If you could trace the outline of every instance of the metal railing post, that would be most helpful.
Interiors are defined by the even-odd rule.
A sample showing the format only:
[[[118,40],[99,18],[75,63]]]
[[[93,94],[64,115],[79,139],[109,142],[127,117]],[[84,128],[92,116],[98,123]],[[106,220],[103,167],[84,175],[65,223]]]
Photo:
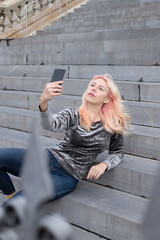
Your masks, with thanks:
[[[66,10],[68,16],[68,0],[66,0]]]
[[[28,34],[28,6],[34,3],[40,1],[38,0],[34,0],[34,1],[28,4],[26,4],[26,38]]]
[[[61,4],[61,0],[60,1],[60,22],[61,20],[62,8]]]
[[[28,5],[26,5],[26,17],[25,16],[26,20],[26,37],[28,34],[28,25],[27,27],[28,18],[27,14],[28,10],[27,9],[28,9]]]

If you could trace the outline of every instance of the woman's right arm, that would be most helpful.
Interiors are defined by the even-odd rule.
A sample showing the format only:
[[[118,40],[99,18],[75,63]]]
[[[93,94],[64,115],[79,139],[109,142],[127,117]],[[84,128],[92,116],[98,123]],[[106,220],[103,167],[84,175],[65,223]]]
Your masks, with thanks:
[[[59,85],[63,83],[63,81],[57,81],[59,82],[55,82],[47,83],[45,88],[40,98],[40,103],[39,107],[41,112],[45,112],[47,110],[48,106],[48,101],[49,101],[55,96],[60,96],[62,93],[62,89],[63,89],[62,85]]]
[[[63,131],[69,129],[70,126],[74,125],[75,119],[75,111],[72,109],[65,109],[56,114],[52,114],[49,109],[48,106],[48,101],[52,99],[55,96],[59,96],[63,93],[62,92],[63,87],[60,85],[59,84],[63,83],[63,81],[59,81],[59,82],[48,83],[45,88],[42,94],[40,99],[40,103],[39,107],[41,120],[41,125],[45,130],[58,131]]]

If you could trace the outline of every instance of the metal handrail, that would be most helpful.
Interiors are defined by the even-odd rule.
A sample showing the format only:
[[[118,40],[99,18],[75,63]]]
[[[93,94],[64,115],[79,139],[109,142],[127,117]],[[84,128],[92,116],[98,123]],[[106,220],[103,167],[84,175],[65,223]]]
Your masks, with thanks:
[[[32,3],[26,4],[26,38],[28,34],[28,6],[34,3],[40,1],[38,0],[33,0],[35,1],[30,2]],[[62,0],[58,1],[60,2],[60,20],[61,22],[62,10]],[[66,11],[68,15],[68,0],[66,0]]]

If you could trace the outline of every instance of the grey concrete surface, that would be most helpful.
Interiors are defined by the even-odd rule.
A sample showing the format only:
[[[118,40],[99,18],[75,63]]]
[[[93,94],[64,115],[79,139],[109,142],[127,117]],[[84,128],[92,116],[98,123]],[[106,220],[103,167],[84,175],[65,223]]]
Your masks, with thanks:
[[[81,78],[83,79],[93,77],[94,75],[106,73],[110,73],[113,77],[114,80],[119,81],[138,81],[151,82],[159,83],[160,81],[160,68],[156,66],[120,66],[112,65],[114,66],[103,65],[99,66],[95,65],[94,66],[84,65],[77,66],[75,65],[71,65],[70,68],[69,73],[69,77],[72,78]]]
[[[138,239],[143,239],[142,234],[140,228],[143,218],[142,216],[145,212],[149,202],[148,200],[125,193],[120,192],[112,189],[105,189],[100,186],[96,186],[90,183],[84,183],[80,182],[76,189],[70,194],[60,200],[55,202],[48,207],[48,211],[54,211],[59,212],[63,215],[68,218],[70,222],[73,222],[77,225],[83,227],[87,226],[90,231],[96,232],[100,234],[105,237],[112,239],[118,239],[120,240],[129,239],[133,240]],[[77,214],[77,208],[79,213],[81,214]]]
[[[47,38],[57,35],[57,42],[64,41],[77,40],[82,41],[87,40],[87,39],[91,41],[94,40],[107,40],[112,39],[130,39],[135,38],[135,39],[151,38],[153,39],[159,37],[160,35],[158,28],[152,28],[148,29],[143,28],[143,29],[132,29],[125,30],[127,29],[115,29],[117,30],[111,29],[106,29],[108,30],[103,29],[98,31],[85,32],[73,33],[72,34],[66,33],[57,34],[53,33],[53,31],[46,30],[42,31],[38,31],[37,34],[37,41],[42,42],[44,41],[44,38],[47,34]],[[15,40],[10,43],[12,45],[16,45],[14,44],[18,41],[19,42],[21,41]],[[32,41],[36,39],[35,37],[30,37]],[[41,38],[38,37],[41,36]],[[22,45],[22,40],[21,43]]]
[[[147,127],[135,125],[134,128],[134,134],[129,136],[127,136],[127,138],[125,142],[125,146],[124,148],[127,153],[135,155],[139,155],[155,159],[160,159],[159,149],[159,145],[160,137],[159,139],[160,129],[158,128]],[[149,147],[148,145],[149,143]]]
[[[155,62],[160,62],[160,51],[156,50],[152,51],[141,51],[137,50],[131,51],[103,52],[96,50],[98,51],[97,53],[95,49],[95,52],[81,52],[61,53],[61,51],[58,51],[58,53],[42,53],[31,55],[30,54],[26,56],[26,54],[17,56],[16,59],[14,55],[8,55],[2,54],[1,56],[1,60],[0,64],[8,64],[12,65],[13,64],[17,65],[24,64],[34,65],[38,64],[39,65],[43,64],[48,65],[60,65],[62,64],[67,65],[67,64],[71,65],[75,64],[79,65],[83,64],[87,65],[91,64],[92,65],[101,65],[105,62],[108,65],[137,65],[144,66],[142,65],[154,66]]]
[[[31,77],[12,77],[2,76],[4,77],[0,77],[0,89],[3,90],[12,90],[21,91],[28,92],[26,91],[33,92],[38,92],[42,93],[43,90],[46,84],[46,83],[50,82],[50,78],[43,78],[37,77],[39,78]],[[141,97],[140,95],[141,87],[145,86],[141,83],[125,81],[115,81],[115,83],[119,88],[122,98],[128,100],[134,100],[138,101],[141,98],[142,102],[145,97]],[[66,95],[71,95],[82,96],[82,95],[87,87],[89,82],[92,79],[76,79],[64,78],[63,89],[63,94]],[[153,100],[158,101],[159,97],[159,93],[158,92],[160,85],[159,83],[155,84],[156,83],[149,83],[146,85],[148,90],[148,95],[146,96],[150,97],[150,101],[154,102],[155,101]],[[154,96],[152,100],[152,93],[154,90]]]
[[[114,52],[84,53],[69,53],[47,54],[43,54],[29,55],[27,59],[27,63],[30,65],[40,64],[43,63],[46,65],[55,64],[59,65],[62,64],[67,65],[67,64],[71,65],[75,64],[80,65],[82,64],[87,65],[91,64],[92,65],[101,65],[105,62],[108,65],[132,65],[130,66],[136,65],[145,66],[143,65],[153,66],[156,61],[160,63],[160,53],[157,49],[157,51],[149,51],[151,52],[142,51],[134,50],[136,51],[126,52],[125,51],[119,52]],[[5,60],[3,64],[7,64]],[[11,64],[12,62],[12,57],[11,59]]]
[[[76,227],[72,225],[72,234],[73,240],[83,240],[81,239],[88,240],[106,240],[104,239],[108,240],[107,239],[94,234],[90,232],[86,229],[87,230],[80,228]]]
[[[151,103],[137,102],[127,101],[126,100],[125,105],[127,108],[131,115],[131,121],[132,123],[146,126],[159,127],[160,127],[160,120],[159,122],[160,116],[160,104],[158,103]]]
[[[90,41],[88,40],[80,42],[76,41],[72,41],[63,43],[52,42],[48,43],[43,43],[39,44],[35,43],[31,45],[21,46],[12,46],[8,47],[6,46],[0,47],[0,53],[13,56],[11,55],[16,55],[20,53],[23,54],[33,54],[31,53],[40,54],[45,54],[72,53],[76,53],[83,52],[88,53],[109,52],[124,52],[122,51],[128,52],[138,50],[142,51],[151,52],[159,49],[159,38],[153,39],[145,38],[143,39],[125,39],[97,41],[95,40]]]
[[[40,124],[39,112],[38,114],[38,112],[30,111],[31,110],[25,111],[24,109],[12,108],[0,107],[1,123],[0,122],[1,127],[3,127],[20,130],[26,132],[32,132],[32,122],[33,118],[36,118],[37,120],[37,124],[41,125]],[[40,132],[42,135],[52,137],[56,139],[62,139],[64,135],[64,133],[58,132],[53,132],[41,129],[40,128]]]
[[[12,129],[6,128],[4,128],[0,127],[0,134],[1,132],[0,141],[0,146],[3,147],[13,147],[28,148],[30,137],[30,133],[25,132]],[[44,146],[44,148],[55,144],[60,141],[56,139],[43,136],[40,136],[42,143]]]
[[[53,72],[55,68],[61,68],[66,69],[65,77],[68,76],[68,66],[58,65],[53,64],[51,65],[31,65],[0,65],[1,76],[16,76],[31,77],[29,76],[35,77],[39,77],[43,78],[44,77],[48,77],[51,79]]]
[[[22,55],[23,54],[30,54],[34,53],[36,54],[41,53],[39,54],[47,53],[58,54],[58,52],[71,52],[69,53],[76,52],[86,52],[84,51],[91,52],[99,52],[103,50],[103,41],[95,41],[89,42],[85,41],[83,42],[75,42],[59,43],[49,42],[51,43],[37,44],[27,45],[23,47],[23,46],[19,48],[18,46],[3,47],[0,47],[0,53],[4,54],[17,55],[17,52],[20,51]]]
[[[126,154],[125,154],[120,165],[110,171],[106,174],[102,175],[99,179],[95,181],[95,183],[99,183],[103,186],[112,187],[116,189],[140,196],[142,196],[146,198],[151,198],[153,187],[158,175],[158,173],[157,169],[159,169],[160,163],[160,162],[146,158],[139,157]],[[105,151],[102,155],[101,153],[98,158],[97,157],[98,162],[103,161],[105,158],[106,154]]]
[[[159,83],[160,81],[160,68],[157,66],[116,66],[104,65],[104,64],[100,66],[94,65],[60,65],[56,65],[51,65],[0,65],[0,68],[1,76],[34,77],[49,78],[51,79],[53,72],[56,67],[59,68],[63,68],[67,70],[65,76],[66,77],[68,77],[72,79],[92,79],[94,75],[109,73],[112,75],[114,80],[119,81],[133,81],[140,82],[138,81],[148,82]]]
[[[159,95],[160,91],[160,87],[159,83],[155,83],[151,86],[153,87],[149,87],[149,83],[142,83],[144,84],[140,85],[141,92],[140,99],[143,101],[156,102],[160,102],[160,98]]]
[[[30,93],[21,92],[21,94],[18,93],[14,91],[1,91],[0,89],[1,101],[1,106],[7,106],[21,108],[25,109],[29,109],[29,98],[28,94]]]
[[[144,23],[144,26],[148,24],[147,23],[151,21],[156,23],[158,28],[158,22],[160,21],[160,17],[156,15],[154,16],[154,20],[153,18],[153,14],[155,13],[148,14],[145,16],[132,16],[129,11],[128,14],[124,14],[121,16],[116,17],[115,14],[107,16],[105,14],[101,16],[98,15],[94,16],[93,15],[88,13],[87,17],[80,19],[70,19],[70,21],[66,22],[67,21],[63,21],[63,25],[60,21],[58,22],[56,22],[52,25],[47,27],[46,29],[54,29],[61,28],[62,26],[67,28],[74,27],[79,25],[88,26],[93,26],[91,25],[98,26],[100,25],[105,28],[105,26],[110,25],[112,28],[112,24],[116,24],[114,26],[119,25],[117,24],[127,23],[129,27],[130,26],[133,26],[134,23],[137,27],[139,23],[140,24]],[[106,11],[108,10],[109,12],[109,9],[106,9]],[[156,11],[155,14],[157,13]]]
[[[127,29],[139,29],[146,28],[146,22],[141,22],[138,24],[135,22],[131,22],[133,23],[125,23],[113,24],[103,25],[103,27],[100,23],[100,25],[79,26],[72,27],[64,28],[63,26],[58,28],[51,29],[50,33],[58,34],[67,33],[73,34],[74,33],[97,31],[104,31],[110,29],[110,30],[113,29],[117,30],[120,29],[122,30]],[[154,27],[156,28],[159,27],[155,25]]]
[[[122,3],[122,1],[116,2],[112,1],[112,2],[101,1],[97,2],[93,2],[91,1],[86,4],[86,5],[81,7],[80,12],[83,11],[85,11],[96,8],[100,9],[104,7],[112,7],[110,8],[115,9],[120,8],[125,6],[129,8],[130,6],[130,8],[139,6],[139,1],[136,0],[136,1],[129,2],[124,0]],[[77,12],[77,10],[74,11]]]
[[[128,7],[129,6],[124,5],[123,8],[121,8],[117,7],[117,9],[109,6],[108,7],[106,12],[106,8],[97,9],[99,8],[90,9],[88,10],[88,14],[86,14],[86,12],[85,8],[78,12],[69,13],[68,16],[63,17],[61,21],[62,22],[69,22],[74,19],[74,20],[78,20],[83,18],[85,21],[88,17],[92,16],[99,17],[104,16],[108,16],[112,17],[115,16],[115,19],[125,17],[123,16],[130,17],[142,17],[147,16],[145,17],[150,17],[155,14],[156,16],[157,12],[157,8],[160,4],[160,3],[157,2],[157,4],[151,8],[151,6],[135,7],[130,10]],[[48,29],[48,27],[45,28]],[[57,25],[57,22],[56,23]]]
[[[26,56],[24,55],[17,55],[17,57],[16,57],[12,55],[1,54],[0,63],[1,65],[6,64],[12,65],[13,64],[17,65],[18,64],[26,64]]]
[[[96,32],[97,31],[87,32],[82,32],[69,34],[65,33],[57,34],[56,33],[52,31],[52,32],[46,30],[42,31],[38,31],[36,36],[29,36],[28,38],[22,39],[23,38],[8,40],[1,40],[0,42],[0,46],[5,47],[14,46],[18,45],[19,47],[21,46],[23,47],[29,45],[41,43],[40,44],[46,43],[44,44],[51,43],[55,43],[66,42],[76,40],[83,42],[84,41],[96,41],[94,40],[100,41],[104,40],[131,39],[139,39],[150,38],[154,39],[160,37],[160,33],[157,28],[152,28],[146,29],[148,28],[144,29],[127,29],[129,30],[123,29],[115,29],[117,30],[111,29],[103,30]]]

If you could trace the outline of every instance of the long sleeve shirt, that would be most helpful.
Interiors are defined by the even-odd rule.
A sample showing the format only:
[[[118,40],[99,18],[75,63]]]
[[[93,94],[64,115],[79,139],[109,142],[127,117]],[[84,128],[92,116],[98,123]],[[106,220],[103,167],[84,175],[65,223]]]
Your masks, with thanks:
[[[54,155],[61,166],[74,177],[79,180],[80,179],[85,179],[92,164],[98,155],[107,149],[109,150],[109,155],[102,161],[108,165],[107,171],[113,168],[121,162],[123,155],[123,136],[120,134],[112,134],[108,132],[104,129],[103,122],[98,121],[92,124],[89,132],[84,127],[80,125],[79,120],[79,116],[78,109],[65,109],[56,114],[52,114],[48,108],[45,112],[40,112],[41,121],[41,125],[45,130],[49,130],[57,132],[60,131],[65,131],[65,135],[64,139],[60,143],[55,145],[48,148]]]

